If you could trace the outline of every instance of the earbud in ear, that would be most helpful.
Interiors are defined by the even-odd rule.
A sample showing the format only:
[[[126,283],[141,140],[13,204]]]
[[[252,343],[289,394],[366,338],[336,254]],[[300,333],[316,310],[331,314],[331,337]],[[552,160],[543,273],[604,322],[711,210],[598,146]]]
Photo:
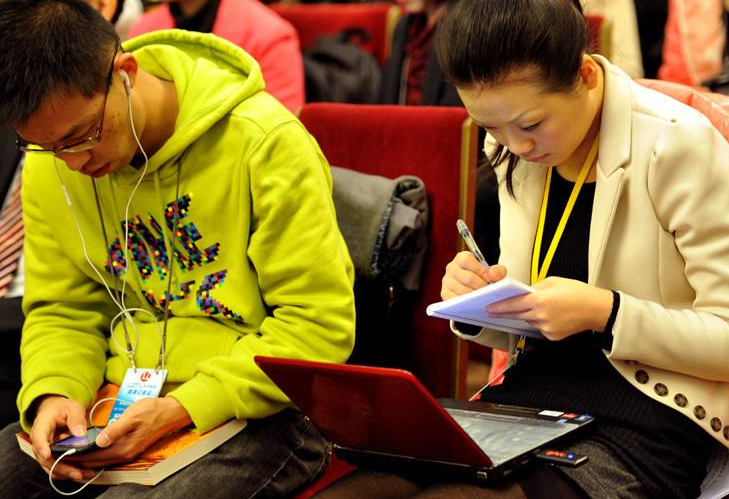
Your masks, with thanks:
[[[125,88],[127,95],[129,95],[131,91],[131,86],[129,77],[125,70],[121,69],[119,69],[119,73],[123,79],[124,81]]]

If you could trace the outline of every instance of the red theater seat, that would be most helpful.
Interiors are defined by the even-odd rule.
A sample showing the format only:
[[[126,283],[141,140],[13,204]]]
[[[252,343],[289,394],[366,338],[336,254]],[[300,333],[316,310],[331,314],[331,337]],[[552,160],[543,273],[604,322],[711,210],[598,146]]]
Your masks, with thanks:
[[[704,114],[728,141],[729,139],[729,96],[717,93],[708,92],[704,92],[683,84],[661,80],[647,79],[638,79],[638,83],[649,88],[656,90],[684,103]]]
[[[611,31],[611,26],[601,14],[593,13],[585,14],[585,16],[588,26],[590,41],[590,45],[588,49],[588,53],[595,53],[600,54],[608,58],[610,57]]]
[[[382,66],[389,56],[392,34],[396,23],[401,14],[401,10],[391,3],[377,2],[373,3],[356,3],[346,4],[328,3],[306,4],[290,4],[276,3],[268,5],[277,13],[292,24],[298,33],[302,50],[306,49],[313,45],[319,36],[335,34],[349,28],[359,27],[363,28],[371,35],[371,39],[360,44],[363,49],[373,54],[378,60]]]
[[[474,206],[474,182],[477,153],[477,127],[471,122],[464,108],[358,105],[326,103],[311,103],[304,106],[300,114],[302,122],[317,140],[331,165],[348,168],[364,173],[380,175],[392,178],[408,174],[420,177],[424,182],[428,196],[429,208],[428,248],[423,273],[423,287],[414,311],[415,339],[411,356],[415,361],[414,373],[434,395],[442,397],[456,394],[456,384],[465,383],[465,362],[457,361],[456,337],[450,332],[447,321],[427,317],[424,310],[429,303],[440,300],[441,279],[446,265],[462,246],[455,225],[457,217],[472,222]]]
[[[465,394],[466,357],[464,347],[451,332],[447,321],[427,317],[424,310],[429,303],[440,300],[441,279],[446,265],[463,246],[456,229],[456,220],[461,217],[469,223],[473,221],[477,151],[477,129],[463,108],[359,105],[327,103],[311,103],[303,106],[299,118],[318,142],[331,165],[349,168],[364,173],[380,175],[392,178],[408,174],[420,177],[424,182],[428,196],[430,216],[428,235],[428,249],[424,266],[422,293],[415,308],[415,338],[412,355],[416,364],[414,373],[434,395],[441,397]],[[323,476],[294,498],[304,499],[351,471],[352,467],[335,458]]]

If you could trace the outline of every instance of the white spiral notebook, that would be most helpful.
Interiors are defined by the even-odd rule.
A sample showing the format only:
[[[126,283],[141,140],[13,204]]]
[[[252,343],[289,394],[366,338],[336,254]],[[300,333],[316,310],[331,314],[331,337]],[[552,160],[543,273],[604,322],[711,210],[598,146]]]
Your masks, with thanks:
[[[491,318],[485,308],[491,304],[513,297],[533,292],[534,288],[528,285],[508,277],[466,294],[443,301],[431,304],[426,308],[426,313],[430,316],[476,325],[507,332],[537,338],[543,338],[541,332],[522,320]]]

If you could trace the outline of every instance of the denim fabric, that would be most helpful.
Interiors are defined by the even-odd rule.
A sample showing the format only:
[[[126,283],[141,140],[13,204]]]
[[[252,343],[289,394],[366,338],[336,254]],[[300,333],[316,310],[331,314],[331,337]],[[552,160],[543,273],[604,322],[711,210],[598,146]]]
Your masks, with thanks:
[[[293,409],[286,409],[280,413],[260,420],[250,420],[243,431],[215,450],[153,487],[131,484],[108,487],[92,486],[73,496],[74,498],[131,499],[169,499],[173,498],[198,499],[268,499],[288,497],[320,473],[326,465],[329,454],[329,445],[309,419]],[[10,425],[0,432],[0,474],[4,479],[0,491],[0,497],[23,499],[57,499],[61,497],[50,488],[47,475],[38,464],[19,450],[15,436],[19,429],[18,423]],[[71,491],[80,487],[76,482],[53,482],[60,490]]]

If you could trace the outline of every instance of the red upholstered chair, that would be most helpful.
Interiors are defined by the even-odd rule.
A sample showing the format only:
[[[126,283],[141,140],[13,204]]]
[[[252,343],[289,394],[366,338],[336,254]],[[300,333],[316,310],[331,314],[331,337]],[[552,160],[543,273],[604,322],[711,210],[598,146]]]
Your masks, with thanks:
[[[355,467],[340,459],[333,455],[332,454],[331,460],[323,475],[318,478],[311,484],[307,487],[293,496],[291,499],[308,499],[316,493],[323,489],[330,484],[335,482],[355,469]]]
[[[446,265],[463,246],[456,229],[456,219],[461,218],[472,224],[475,198],[475,174],[478,146],[477,129],[463,108],[359,105],[327,103],[309,103],[302,108],[299,118],[316,139],[331,165],[392,178],[408,174],[420,177],[424,182],[428,196],[429,209],[428,248],[424,265],[422,291],[415,309],[415,343],[412,347],[415,364],[414,373],[434,395],[441,397],[465,393],[465,352],[462,345],[450,331],[447,321],[426,317],[425,308],[429,303],[440,300],[441,279]],[[351,471],[353,467],[335,457],[326,472],[313,484],[297,495],[294,499],[304,499]]]
[[[414,373],[434,395],[441,397],[455,395],[457,383],[465,383],[465,363],[456,362],[456,341],[446,321],[427,317],[424,310],[428,304],[440,300],[441,279],[446,265],[459,250],[461,242],[455,227],[456,219],[460,217],[468,222],[473,220],[475,170],[478,146],[477,131],[463,108],[359,105],[326,103],[313,103],[304,105],[299,118],[317,140],[330,164],[370,174],[392,177],[409,174],[421,177],[428,193],[429,210],[428,247],[423,272],[423,285],[414,312],[415,336],[411,356],[414,361]]]
[[[729,96],[717,93],[708,92],[704,92],[683,84],[660,80],[646,79],[639,79],[638,82],[642,85],[654,89],[690,106],[707,116],[712,123],[722,134],[729,141]]]
[[[590,45],[588,49],[589,53],[598,53],[610,59],[610,50],[612,41],[611,36],[612,32],[610,24],[603,15],[595,13],[584,14],[588,25],[590,41]]]
[[[372,3],[337,3],[293,4],[275,3],[268,5],[277,13],[292,24],[298,33],[302,51],[313,45],[319,36],[335,34],[347,28],[362,27],[371,34],[371,40],[361,43],[361,47],[375,56],[382,66],[390,54],[392,34],[397,21],[401,15],[401,10],[391,3],[382,2]]]

